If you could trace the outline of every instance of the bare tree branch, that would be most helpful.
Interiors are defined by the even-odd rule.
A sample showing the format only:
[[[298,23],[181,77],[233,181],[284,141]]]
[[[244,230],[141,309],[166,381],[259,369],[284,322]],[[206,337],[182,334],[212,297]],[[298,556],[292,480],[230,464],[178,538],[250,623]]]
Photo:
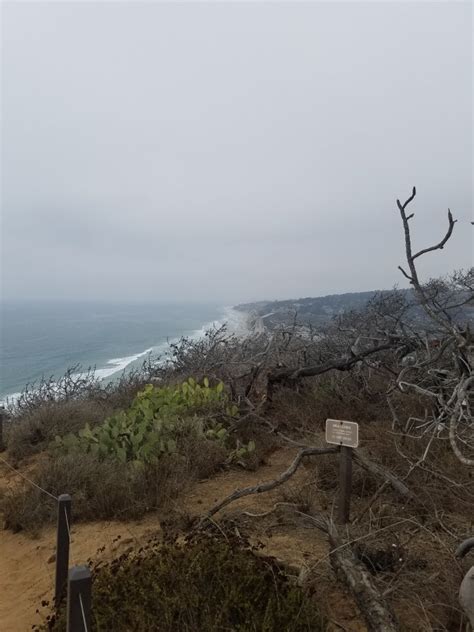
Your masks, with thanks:
[[[416,500],[416,497],[406,485],[392,473],[385,468],[371,461],[360,452],[360,450],[353,450],[353,458],[356,463],[366,470],[381,478],[394,488],[399,494],[408,499],[412,500]]]
[[[339,451],[339,447],[318,448],[313,447],[300,450],[294,460],[290,465],[287,470],[274,480],[269,481],[253,486],[236,490],[231,494],[213,506],[200,520],[199,525],[211,517],[223,508],[233,502],[241,498],[251,495],[269,491],[281,485],[291,478],[296,472],[304,458],[310,456],[321,455],[335,453]]]
[[[445,244],[450,238],[453,231],[454,225],[458,220],[453,220],[453,218],[450,210],[448,208],[448,229],[446,234],[442,240],[438,244],[421,250],[412,257],[412,261],[421,256],[429,252],[439,249],[443,249]]]
[[[376,353],[394,348],[400,344],[393,341],[384,344],[380,344],[354,355],[351,351],[351,355],[346,355],[319,365],[305,366],[299,368],[281,369],[277,369],[269,373],[268,378],[267,400],[271,402],[274,386],[285,381],[295,381],[305,377],[312,377],[323,374],[331,370],[346,371],[352,368],[355,364]]]

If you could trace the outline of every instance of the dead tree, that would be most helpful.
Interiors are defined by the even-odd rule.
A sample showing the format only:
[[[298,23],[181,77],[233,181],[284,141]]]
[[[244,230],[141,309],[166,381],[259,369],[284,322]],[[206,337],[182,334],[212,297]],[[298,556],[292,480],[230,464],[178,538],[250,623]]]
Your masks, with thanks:
[[[431,252],[443,249],[451,237],[456,221],[448,208],[448,227],[446,233],[438,243],[415,252],[413,250],[410,223],[415,213],[407,214],[407,206],[415,199],[416,191],[413,187],[412,195],[402,204],[398,199],[397,204],[403,224],[405,243],[405,251],[408,271],[399,266],[402,273],[409,281],[420,305],[432,326],[431,334],[426,337],[425,344],[419,347],[411,365],[401,368],[396,380],[396,387],[403,392],[411,390],[433,401],[432,414],[423,420],[414,420],[424,433],[432,431],[440,432],[447,431],[452,450],[462,464],[474,467],[474,421],[471,408],[474,382],[474,341],[469,322],[463,323],[456,313],[460,308],[474,304],[474,273],[472,268],[466,272],[458,272],[449,279],[433,280],[423,284],[420,280],[416,264],[417,259]]]
[[[474,340],[469,321],[474,317],[474,269],[457,272],[449,277],[422,282],[417,269],[417,264],[421,257],[443,249],[452,236],[456,221],[448,209],[448,228],[440,241],[417,251],[413,249],[410,222],[415,217],[406,210],[417,194],[414,187],[412,194],[403,204],[396,200],[403,226],[407,266],[399,269],[410,283],[411,290],[381,293],[361,312],[350,312],[337,319],[317,342],[293,335],[292,350],[300,345],[298,354],[286,355],[290,362],[274,364],[267,372],[267,405],[271,405],[275,390],[282,386],[295,386],[305,378],[319,376],[329,372],[351,372],[362,375],[361,366],[385,373],[388,378],[387,399],[397,430],[421,436],[431,433],[444,434],[460,462],[468,466],[474,466],[474,424],[472,412],[474,385]],[[413,392],[429,402],[423,419],[411,416],[404,424],[399,420],[391,396],[396,389],[399,393]],[[265,364],[271,367],[271,361]]]

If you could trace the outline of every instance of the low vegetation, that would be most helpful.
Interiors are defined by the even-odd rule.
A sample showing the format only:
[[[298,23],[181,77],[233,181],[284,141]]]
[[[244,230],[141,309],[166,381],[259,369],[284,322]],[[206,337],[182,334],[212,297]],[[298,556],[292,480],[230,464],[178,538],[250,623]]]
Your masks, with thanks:
[[[74,515],[76,520],[97,520],[115,518],[136,518],[151,510],[166,506],[167,502],[188,486],[192,480],[210,475],[218,468],[236,461],[244,464],[255,452],[255,442],[251,440],[243,444],[226,427],[238,417],[238,407],[230,402],[222,381],[212,387],[206,377],[201,384],[190,378],[186,382],[160,387],[149,385],[139,391],[128,409],[118,412],[92,426],[88,423],[78,431],[59,434],[46,446],[37,462],[33,475],[38,486],[55,496],[66,492],[74,496]],[[36,487],[26,486],[3,498],[3,512],[6,525],[14,530],[29,529],[37,530],[41,525],[55,519],[55,503],[44,503],[41,490]],[[19,429],[12,435],[16,451],[19,446],[21,433]],[[17,426],[27,423],[27,432],[30,428],[30,411],[27,422],[23,419]],[[55,423],[48,433],[60,430]],[[83,412],[88,410],[87,402],[82,401]],[[71,402],[64,402],[66,408],[71,407]],[[27,441],[32,439],[26,431]]]
[[[139,392],[127,410],[116,413],[94,428],[88,424],[76,434],[70,433],[64,436],[56,435],[54,449],[59,453],[83,453],[95,455],[100,461],[113,460],[134,465],[140,467],[147,463],[157,462],[163,455],[180,454],[183,442],[215,441],[224,447],[229,440],[229,432],[218,419],[224,415],[233,416],[238,415],[238,407],[229,405],[222,381],[213,388],[209,386],[209,382],[206,377],[201,385],[190,378],[184,383],[174,386],[156,387],[149,385]]]
[[[183,544],[153,545],[137,554],[130,554],[95,569],[92,596],[95,605],[91,630],[113,630],[117,632],[128,632],[132,629],[162,632],[195,632],[199,631],[216,632],[231,630],[238,632],[268,632],[276,630],[291,632],[316,632],[324,630],[324,620],[318,611],[317,605],[302,589],[291,583],[273,559],[258,556],[238,539],[229,534],[222,538],[204,536]],[[57,632],[66,631],[64,607],[41,629]]]

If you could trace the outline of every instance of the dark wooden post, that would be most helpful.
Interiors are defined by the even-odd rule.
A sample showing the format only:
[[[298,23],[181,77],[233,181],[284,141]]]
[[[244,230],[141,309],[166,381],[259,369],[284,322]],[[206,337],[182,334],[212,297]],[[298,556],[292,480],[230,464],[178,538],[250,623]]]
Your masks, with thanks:
[[[340,451],[340,469],[339,492],[338,515],[338,520],[339,524],[345,524],[349,522],[350,516],[350,506],[352,482],[352,453],[353,449],[345,446],[341,446]]]
[[[69,571],[68,582],[67,611],[67,632],[90,632],[91,628],[91,572],[87,566],[75,566]]]
[[[55,594],[55,601],[57,605],[60,602],[65,590],[68,577],[70,539],[69,529],[71,522],[71,497],[67,494],[61,494],[58,499],[57,534],[56,559]]]

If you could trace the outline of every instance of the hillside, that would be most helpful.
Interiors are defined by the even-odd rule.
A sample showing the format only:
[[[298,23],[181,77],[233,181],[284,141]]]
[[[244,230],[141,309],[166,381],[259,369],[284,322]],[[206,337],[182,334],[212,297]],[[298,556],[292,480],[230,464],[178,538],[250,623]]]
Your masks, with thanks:
[[[359,292],[329,295],[320,297],[310,297],[295,299],[264,301],[236,305],[235,309],[260,317],[269,329],[277,325],[293,321],[296,313],[299,322],[303,324],[321,325],[327,323],[330,319],[339,314],[352,310],[358,310],[364,308],[367,304],[377,293],[376,291]]]
[[[370,302],[380,296],[396,295],[409,305],[407,315],[411,323],[422,327],[427,325],[429,321],[424,310],[420,307],[412,289],[397,289],[393,290],[376,290],[329,295],[317,297],[309,297],[294,299],[262,301],[235,305],[234,309],[248,313],[254,323],[260,321],[260,324],[271,330],[280,325],[286,325],[295,322],[302,326],[320,327],[326,325],[336,317],[350,312],[363,310]],[[459,306],[452,314],[453,320],[461,323],[474,322],[474,306],[472,303]],[[467,294],[462,291],[458,291],[458,302],[462,303],[466,298]]]

